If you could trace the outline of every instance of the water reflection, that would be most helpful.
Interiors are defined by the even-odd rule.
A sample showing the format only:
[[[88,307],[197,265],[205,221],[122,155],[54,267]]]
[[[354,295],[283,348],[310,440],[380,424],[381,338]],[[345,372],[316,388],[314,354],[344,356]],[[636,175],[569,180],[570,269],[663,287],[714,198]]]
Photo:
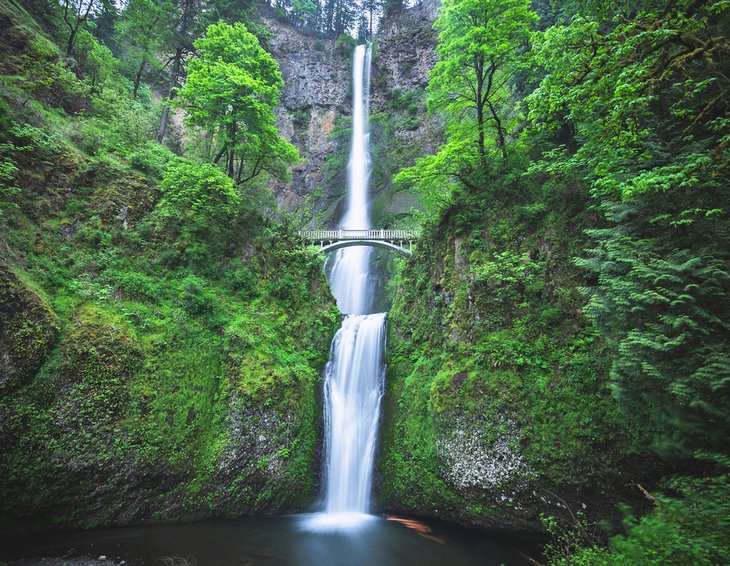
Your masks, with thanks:
[[[329,566],[409,566],[529,564],[520,549],[481,532],[445,525],[433,526],[421,521],[393,516],[388,519],[370,515],[370,520],[360,523],[357,528],[313,531],[305,527],[312,523],[312,515],[296,515],[284,517],[205,521],[197,523],[59,533],[0,542],[0,561],[24,558],[97,556],[104,555],[117,562],[124,560],[130,565],[161,565],[166,557],[183,557],[190,563],[199,566],[287,565],[292,566],[324,565]]]

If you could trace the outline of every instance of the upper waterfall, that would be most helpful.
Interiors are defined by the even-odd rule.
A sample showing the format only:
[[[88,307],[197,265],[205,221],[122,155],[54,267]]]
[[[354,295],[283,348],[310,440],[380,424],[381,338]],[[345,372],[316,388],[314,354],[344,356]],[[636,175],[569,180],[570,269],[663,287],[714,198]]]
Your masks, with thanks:
[[[348,206],[340,225],[342,229],[370,229],[370,219],[368,203],[368,194],[371,163],[369,149],[369,128],[368,123],[369,103],[370,65],[370,48],[364,45],[360,45],[356,47],[353,59],[353,100],[351,148],[348,165]]]
[[[369,190],[370,164],[368,114],[369,104],[370,64],[370,47],[363,45],[358,45],[353,55],[353,102],[351,147],[348,165],[348,198],[346,211],[339,226],[344,229],[370,229]],[[331,289],[341,311],[347,314],[366,314],[370,312],[373,303],[372,290],[369,284],[369,269],[371,248],[362,246],[339,250],[334,256],[329,276]]]

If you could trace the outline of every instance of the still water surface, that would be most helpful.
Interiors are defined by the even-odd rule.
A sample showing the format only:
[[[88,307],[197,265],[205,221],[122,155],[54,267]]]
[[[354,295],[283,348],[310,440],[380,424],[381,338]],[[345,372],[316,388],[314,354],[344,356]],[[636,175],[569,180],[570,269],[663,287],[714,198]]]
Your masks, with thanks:
[[[306,526],[310,519],[306,514],[281,517],[245,518],[233,520],[212,520],[193,523],[55,533],[4,543],[0,548],[0,561],[38,557],[53,557],[104,556],[115,561],[125,560],[129,565],[162,565],[166,557],[181,557],[198,566],[316,565],[331,566],[422,566],[521,565],[530,563],[518,548],[505,541],[481,532],[448,525],[438,525],[406,520],[406,524],[377,516],[356,529],[312,533]]]

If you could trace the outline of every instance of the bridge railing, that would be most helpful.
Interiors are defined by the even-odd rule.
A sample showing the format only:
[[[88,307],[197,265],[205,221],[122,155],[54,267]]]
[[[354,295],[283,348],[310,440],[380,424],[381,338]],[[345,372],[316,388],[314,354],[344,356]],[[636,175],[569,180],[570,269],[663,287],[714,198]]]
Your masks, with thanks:
[[[303,239],[309,241],[314,241],[355,240],[395,240],[410,241],[418,239],[418,231],[411,230],[377,229],[375,230],[302,230],[298,232],[299,236]]]

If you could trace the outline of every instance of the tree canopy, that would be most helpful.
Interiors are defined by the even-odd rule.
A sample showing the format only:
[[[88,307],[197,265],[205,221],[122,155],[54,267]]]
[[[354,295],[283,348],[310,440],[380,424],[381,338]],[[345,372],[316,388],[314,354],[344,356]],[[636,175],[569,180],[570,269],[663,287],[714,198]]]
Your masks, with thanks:
[[[527,48],[531,23],[538,18],[531,10],[529,0],[445,0],[434,27],[440,31],[437,52],[439,58],[432,72],[429,87],[432,105],[449,116],[449,139],[474,139],[482,167],[486,170],[488,146],[496,146],[503,157],[507,154],[508,121],[515,113],[509,108],[511,80],[524,63],[520,56]],[[489,130],[494,138],[488,141]]]
[[[297,160],[297,150],[279,135],[273,110],[278,102],[283,82],[277,63],[260,45],[257,38],[249,32],[243,23],[229,24],[222,22],[209,26],[206,35],[193,43],[199,56],[190,62],[186,81],[175,103],[186,111],[188,124],[200,129],[206,136],[207,152],[214,163],[223,163],[226,173],[237,182],[245,182],[265,171],[285,179],[288,174],[287,165]]]

